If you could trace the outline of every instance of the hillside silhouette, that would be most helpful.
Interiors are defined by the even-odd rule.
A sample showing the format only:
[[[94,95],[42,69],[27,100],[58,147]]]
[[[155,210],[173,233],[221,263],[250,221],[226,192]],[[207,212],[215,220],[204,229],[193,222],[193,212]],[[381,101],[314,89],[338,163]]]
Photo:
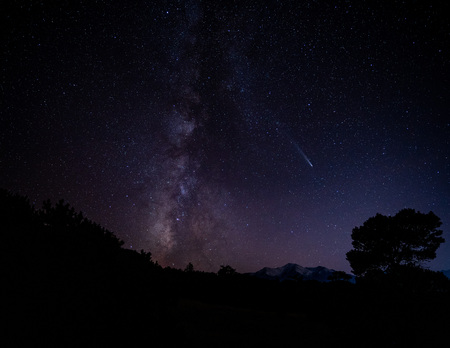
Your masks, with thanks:
[[[109,231],[89,220],[62,201],[53,206],[47,200],[41,209],[35,210],[26,198],[1,190],[0,195],[1,240],[2,276],[7,296],[3,300],[5,310],[1,312],[7,319],[8,340],[12,343],[33,343],[40,342],[45,345],[74,346],[87,341],[94,345],[101,342],[122,340],[125,335],[129,341],[136,337],[135,333],[155,327],[155,334],[161,335],[165,329],[163,317],[170,298],[166,289],[155,284],[160,269],[151,259],[151,254],[123,249],[121,241]],[[145,314],[145,322],[136,315],[141,311]]]
[[[27,198],[0,189],[1,245],[0,243],[2,282],[6,294],[2,299],[2,315],[7,323],[3,337],[6,346],[104,346],[108,344],[132,346],[144,344],[149,346],[164,347],[193,345],[198,347],[261,346],[312,346],[364,347],[438,346],[445,335],[449,323],[450,295],[448,279],[431,271],[404,277],[401,281],[390,279],[350,282],[334,277],[328,283],[295,279],[282,282],[241,274],[229,265],[224,265],[215,273],[195,271],[195,265],[190,264],[183,270],[161,267],[153,261],[150,253],[122,249],[123,242],[112,233],[86,218],[62,200],[54,205],[47,200],[39,210],[32,206]]]

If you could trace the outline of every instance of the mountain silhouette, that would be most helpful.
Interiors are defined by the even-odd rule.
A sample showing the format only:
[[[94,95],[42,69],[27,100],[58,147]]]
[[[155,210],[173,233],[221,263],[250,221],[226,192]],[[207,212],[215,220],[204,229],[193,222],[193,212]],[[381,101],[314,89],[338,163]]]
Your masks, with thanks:
[[[328,282],[331,275],[337,271],[322,266],[314,267],[303,267],[297,264],[289,263],[281,267],[274,268],[266,267],[256,272],[247,274],[260,278],[265,279],[282,281],[291,280],[313,280],[321,282]],[[349,274],[351,278],[350,281],[354,282],[354,276]]]

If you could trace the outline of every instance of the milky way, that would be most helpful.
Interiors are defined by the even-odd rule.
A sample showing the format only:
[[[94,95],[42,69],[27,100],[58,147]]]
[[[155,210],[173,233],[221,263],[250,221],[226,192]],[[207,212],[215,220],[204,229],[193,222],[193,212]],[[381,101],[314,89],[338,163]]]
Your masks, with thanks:
[[[434,2],[310,1],[181,1],[91,2],[72,1],[60,4],[27,2],[3,4],[0,13],[6,39],[1,42],[0,186],[27,196],[38,206],[46,199],[63,199],[124,240],[127,248],[148,250],[161,265],[183,268],[191,261],[196,269],[215,271],[224,263],[242,272],[294,263],[307,267],[321,265],[346,271],[351,270],[344,254],[351,249],[351,229],[378,213],[392,215],[404,208],[433,212],[443,220],[444,237],[450,241],[450,175],[449,68],[450,26],[446,2]],[[450,242],[439,248],[437,259],[429,265],[435,269],[449,269]]]
[[[164,115],[164,125],[155,150],[161,154],[161,161],[158,173],[152,180],[157,184],[150,188],[151,192],[149,204],[151,208],[147,238],[157,259],[164,264],[182,265],[192,262],[203,267],[214,267],[219,260],[224,263],[230,258],[223,255],[227,242],[230,227],[223,212],[226,202],[224,188],[214,180],[217,176],[216,169],[217,164],[211,162],[221,161],[213,153],[215,146],[207,133],[219,131],[207,127],[218,127],[211,120],[211,113],[217,112],[208,107],[208,100],[222,98],[213,94],[203,92],[213,84],[204,63],[209,57],[209,53],[204,47],[210,45],[207,41],[212,39],[203,37],[205,29],[200,26],[204,15],[195,3],[188,3],[180,16],[176,30],[177,37],[170,52],[171,72],[169,79],[171,98]],[[207,67],[216,70],[223,70],[224,59],[220,57],[217,61]]]

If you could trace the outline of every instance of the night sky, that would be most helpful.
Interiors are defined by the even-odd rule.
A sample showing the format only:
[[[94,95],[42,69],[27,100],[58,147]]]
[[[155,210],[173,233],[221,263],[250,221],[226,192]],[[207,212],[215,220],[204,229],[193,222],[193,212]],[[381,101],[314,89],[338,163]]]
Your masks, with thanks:
[[[450,269],[450,28],[448,1],[132,1],[85,1],[2,1],[0,12],[1,39],[0,187],[28,196],[37,208],[48,198],[55,202],[62,199],[124,240],[127,248],[149,251],[161,265],[183,268],[191,261],[197,270],[215,271],[227,263],[242,273],[292,262],[306,267],[319,265],[350,272],[345,255],[351,248],[351,229],[378,213],[393,215],[405,207],[439,215],[447,242],[438,251],[438,258],[426,266],[436,270]]]

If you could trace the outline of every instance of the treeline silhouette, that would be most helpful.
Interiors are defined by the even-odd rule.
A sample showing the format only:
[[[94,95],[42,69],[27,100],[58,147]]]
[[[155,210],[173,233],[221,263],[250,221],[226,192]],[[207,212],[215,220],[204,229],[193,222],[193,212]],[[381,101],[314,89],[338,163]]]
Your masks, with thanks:
[[[150,253],[132,251],[121,248],[123,243],[109,231],[89,220],[62,201],[53,206],[48,200],[39,211],[33,208],[27,198],[0,190],[1,256],[2,281],[6,296],[2,298],[3,306],[2,316],[6,318],[7,324],[4,337],[13,345],[20,342],[35,345],[77,346],[83,341],[93,345],[113,341],[118,342],[125,338],[130,343],[138,332],[150,335],[162,336],[166,329],[164,317],[171,297],[161,281],[159,286],[154,285],[160,269],[151,259]],[[137,315],[142,312],[142,318]]]
[[[279,282],[260,279],[239,273],[229,265],[221,266],[217,273],[195,271],[192,262],[183,270],[162,267],[152,260],[151,253],[134,251],[122,248],[123,243],[114,234],[86,218],[62,201],[53,205],[47,200],[40,209],[35,209],[25,197],[0,189],[1,244],[0,242],[2,284],[5,294],[2,298],[2,316],[7,322],[2,339],[10,346],[104,346],[109,344],[132,346],[143,344],[154,347],[189,346],[227,347],[232,346],[326,346],[359,347],[438,346],[446,334],[449,322],[450,299],[449,282],[442,274],[424,270],[410,275],[406,273],[401,277],[364,280],[352,284],[337,276],[328,283],[298,280]]]

